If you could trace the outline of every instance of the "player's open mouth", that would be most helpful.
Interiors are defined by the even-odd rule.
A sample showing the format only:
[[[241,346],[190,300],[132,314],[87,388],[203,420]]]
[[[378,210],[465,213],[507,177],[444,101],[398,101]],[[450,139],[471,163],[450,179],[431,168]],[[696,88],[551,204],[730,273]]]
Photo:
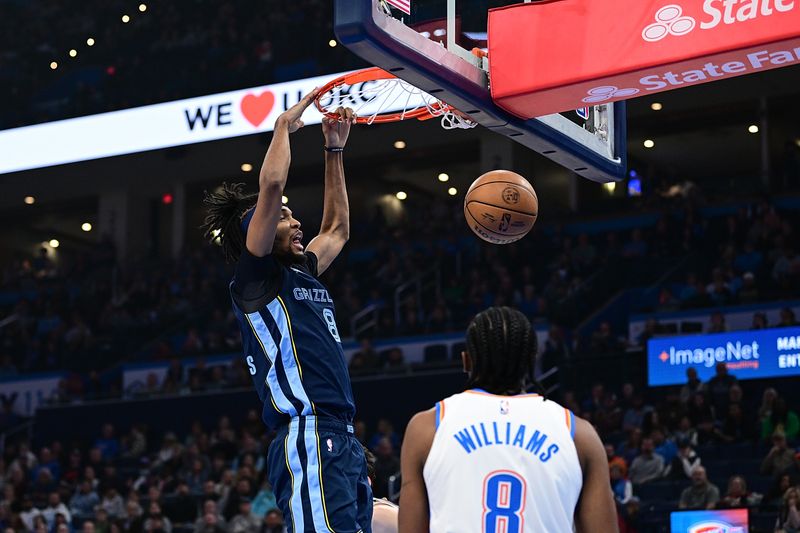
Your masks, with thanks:
[[[303,236],[302,232],[297,232],[292,238],[292,245],[297,249],[302,252],[304,249],[302,242],[302,238]]]

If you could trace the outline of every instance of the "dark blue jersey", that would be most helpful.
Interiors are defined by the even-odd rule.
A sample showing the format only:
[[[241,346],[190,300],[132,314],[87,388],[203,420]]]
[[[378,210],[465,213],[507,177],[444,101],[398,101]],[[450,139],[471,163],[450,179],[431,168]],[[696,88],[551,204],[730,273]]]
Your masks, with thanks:
[[[317,279],[317,260],[313,253],[306,253],[306,263],[287,267],[271,256],[257,258],[245,251],[240,259],[230,287],[234,310],[241,327],[244,355],[260,399],[264,402],[262,417],[267,426],[274,427],[287,423],[291,417],[310,415],[329,417],[348,423],[352,422],[355,410],[350,380],[335,320],[334,304],[327,290]]]

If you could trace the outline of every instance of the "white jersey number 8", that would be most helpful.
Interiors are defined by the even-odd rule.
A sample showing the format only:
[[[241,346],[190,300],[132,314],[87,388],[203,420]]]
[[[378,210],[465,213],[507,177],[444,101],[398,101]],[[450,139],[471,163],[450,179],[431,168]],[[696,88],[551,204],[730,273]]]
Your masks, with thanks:
[[[323,314],[325,321],[332,336],[337,342],[341,343],[341,340],[338,331],[333,312],[330,308],[323,308]]]

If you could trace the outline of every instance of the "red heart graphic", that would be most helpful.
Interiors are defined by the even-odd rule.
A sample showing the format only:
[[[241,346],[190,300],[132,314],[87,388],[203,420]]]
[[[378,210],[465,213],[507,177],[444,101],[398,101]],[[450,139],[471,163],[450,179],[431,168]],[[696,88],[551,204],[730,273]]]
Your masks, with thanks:
[[[269,114],[274,106],[275,98],[274,94],[270,91],[266,91],[257,96],[251,93],[244,96],[241,101],[240,107],[244,116],[253,126],[258,127],[265,119]]]

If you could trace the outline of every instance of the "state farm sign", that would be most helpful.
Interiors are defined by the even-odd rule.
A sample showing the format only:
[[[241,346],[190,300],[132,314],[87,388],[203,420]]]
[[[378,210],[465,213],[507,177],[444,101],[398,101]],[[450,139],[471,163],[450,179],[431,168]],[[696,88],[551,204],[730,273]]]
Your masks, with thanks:
[[[491,10],[489,17],[489,52],[492,97],[499,106],[520,117],[529,118],[581,107],[587,104],[607,103],[623,99],[800,63],[800,0],[684,0],[670,4],[661,0],[644,0],[633,3],[622,0],[556,0],[549,2],[517,5]]]

